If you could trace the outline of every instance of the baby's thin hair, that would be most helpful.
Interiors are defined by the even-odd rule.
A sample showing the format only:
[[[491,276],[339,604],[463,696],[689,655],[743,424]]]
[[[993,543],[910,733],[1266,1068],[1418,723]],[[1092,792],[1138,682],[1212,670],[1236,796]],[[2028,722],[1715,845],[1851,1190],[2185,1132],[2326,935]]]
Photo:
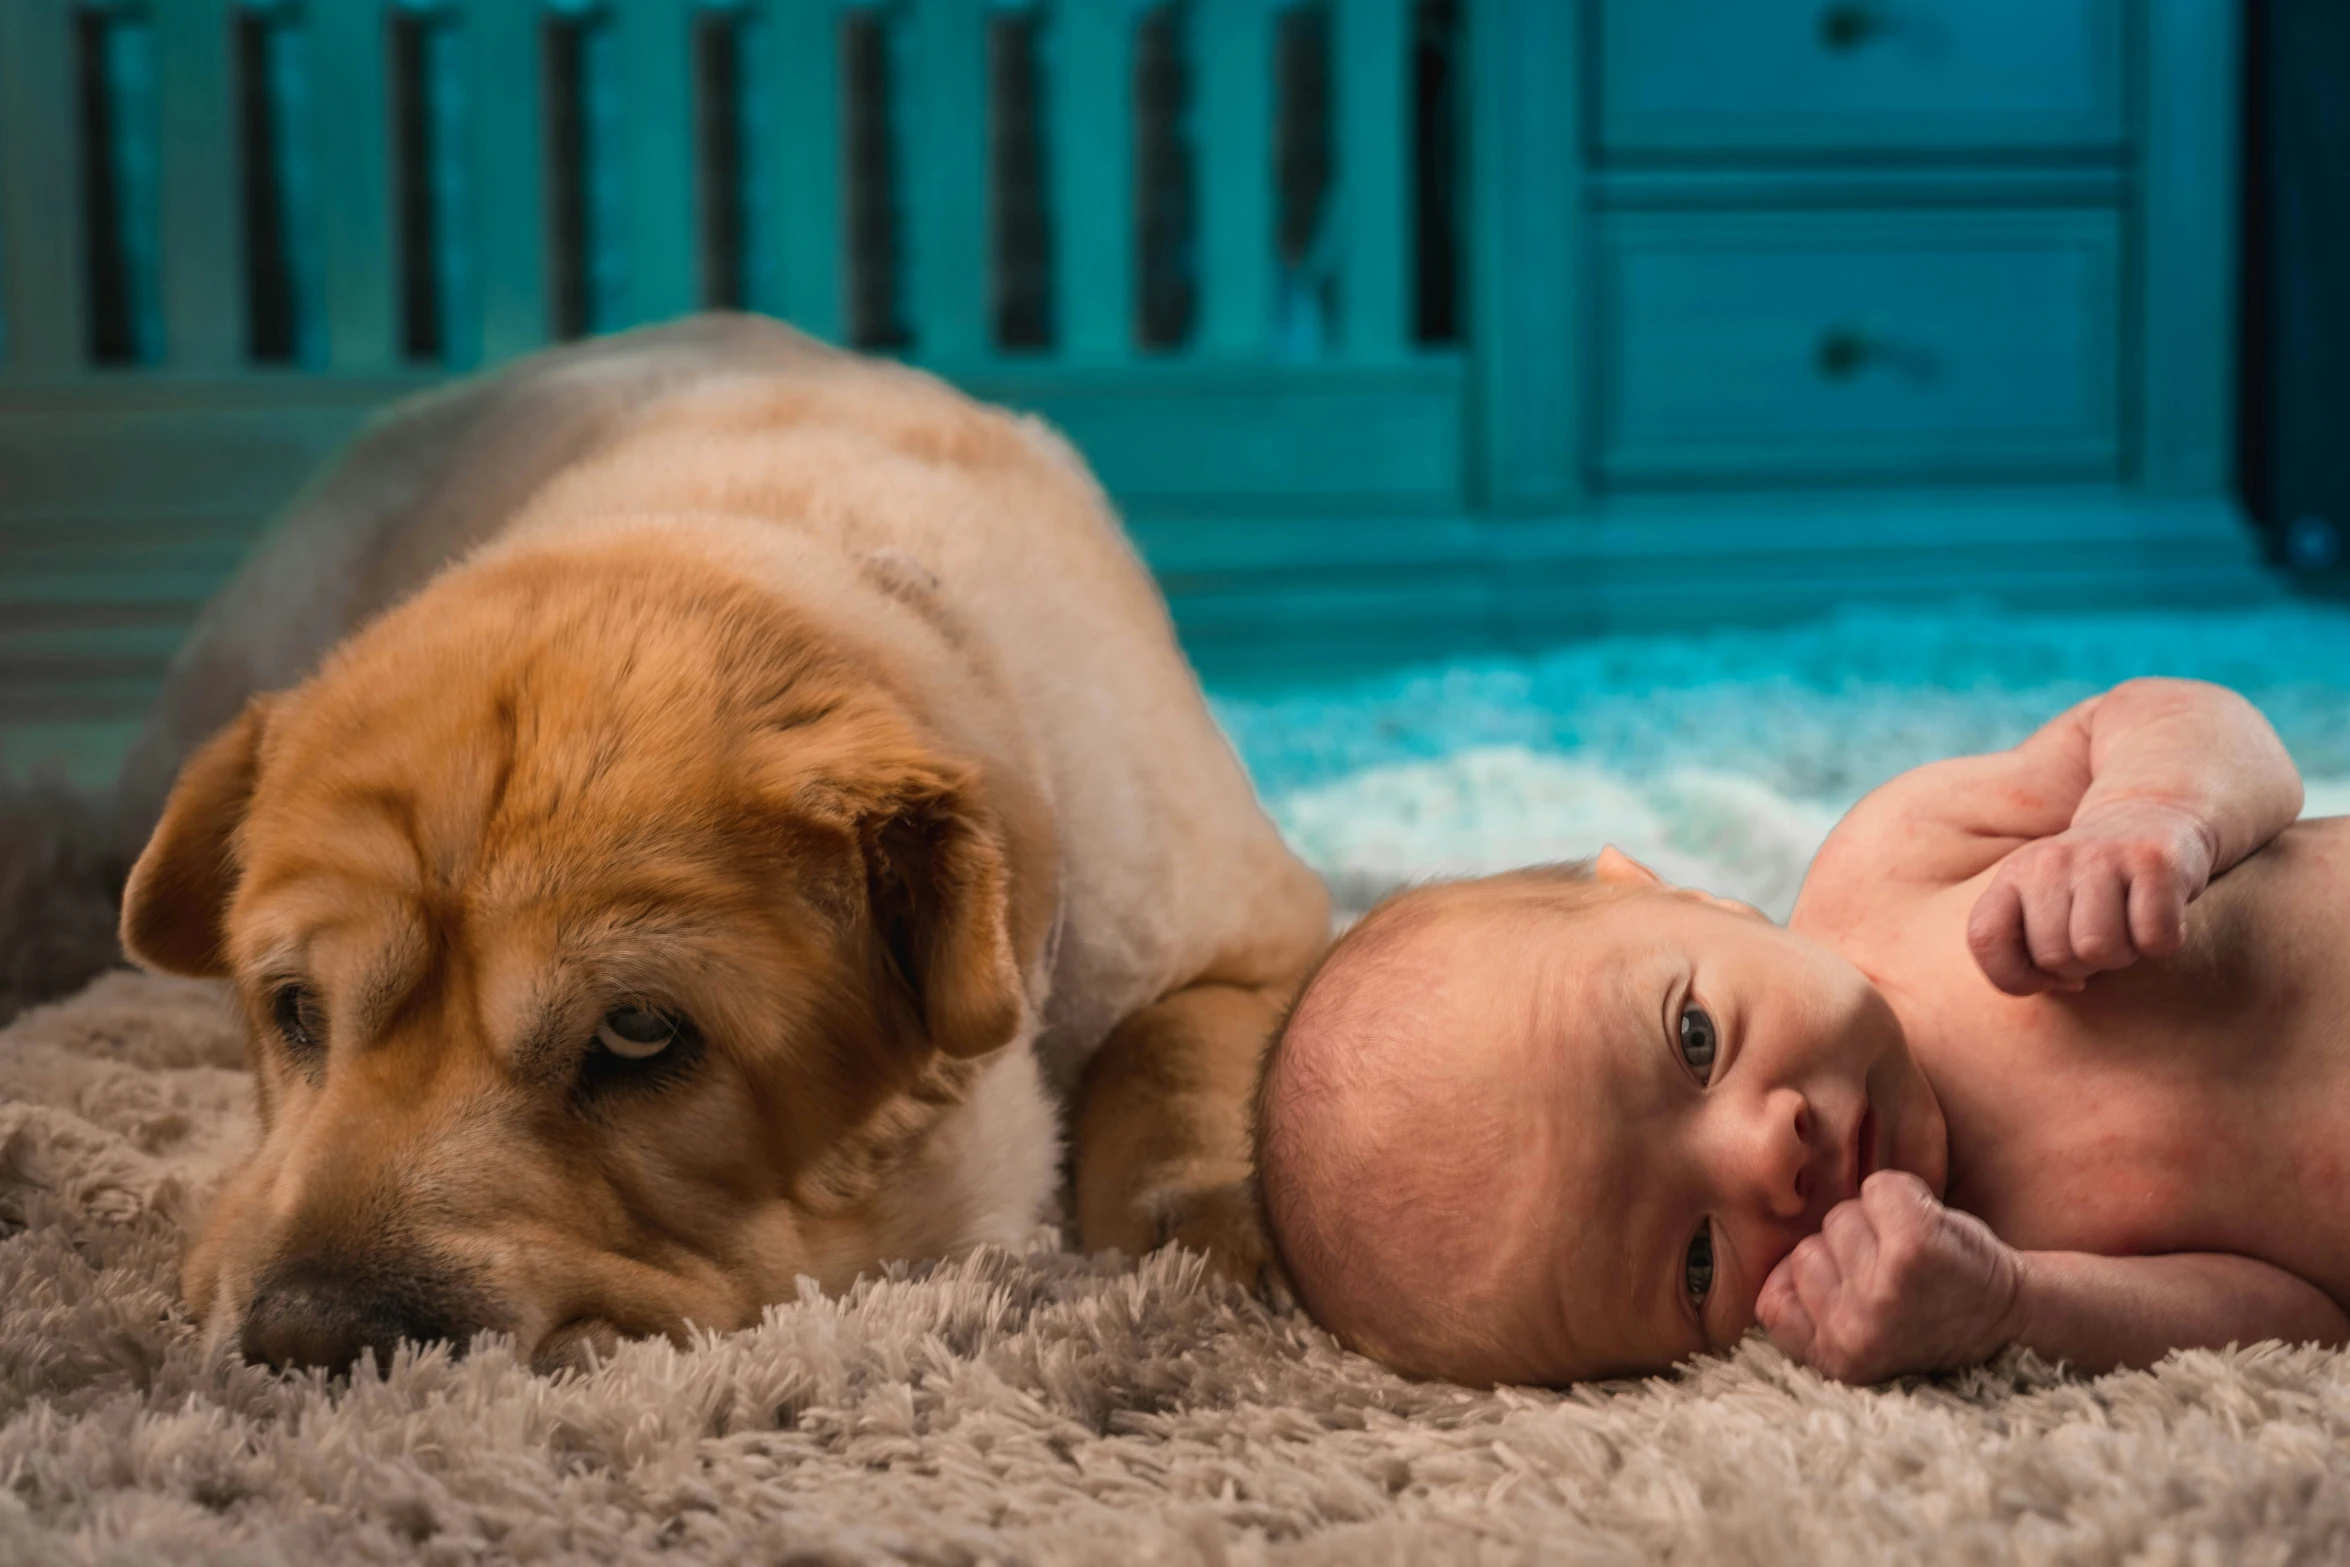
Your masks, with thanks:
[[[1315,1212],[1311,1187],[1343,1184],[1372,1206],[1408,1205],[1430,1194],[1391,1194],[1378,1181],[1334,1181],[1325,1169],[1318,1181],[1309,1167],[1336,1162],[1328,1155],[1316,1160],[1308,1150],[1309,1129],[1296,1125],[1300,1103],[1348,1086],[1345,1058],[1301,1063],[1292,1059],[1300,1016],[1316,1027],[1315,1016],[1337,1004],[1321,994],[1326,980],[1346,973],[1374,977],[1382,966],[1399,961],[1402,947],[1468,893],[1524,893],[1529,901],[1555,905],[1561,893],[1594,887],[1590,861],[1534,866],[1484,879],[1444,881],[1412,886],[1385,897],[1341,936],[1311,970],[1261,1056],[1249,1117],[1256,1203],[1273,1260],[1308,1313],[1344,1337],[1352,1337],[1344,1320],[1334,1320],[1328,1281],[1364,1272],[1378,1260],[1358,1237],[1363,1225],[1334,1224]],[[1496,1334],[1497,1325],[1447,1299],[1422,1300],[1429,1327],[1460,1340],[1481,1341]],[[1434,1019],[1413,1019],[1407,1005],[1395,1004],[1349,1018],[1343,1009],[1333,1026],[1363,1032],[1434,1026]],[[1382,1345],[1387,1354],[1411,1355],[1410,1345]],[[1374,1214],[1368,1228],[1383,1228]]]

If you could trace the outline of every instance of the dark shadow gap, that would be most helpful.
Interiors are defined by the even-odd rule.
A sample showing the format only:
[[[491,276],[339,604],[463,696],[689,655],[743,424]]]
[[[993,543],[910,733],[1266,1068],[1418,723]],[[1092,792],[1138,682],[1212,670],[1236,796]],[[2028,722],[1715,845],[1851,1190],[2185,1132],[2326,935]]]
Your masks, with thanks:
[[[1329,351],[1337,320],[1338,245],[1331,223],[1331,190],[1336,176],[1331,71],[1332,30],[1329,7],[1320,0],[1309,0],[1276,13],[1274,40],[1275,105],[1274,142],[1276,297],[1275,342],[1284,357],[1315,358]]]
[[[1413,12],[1414,287],[1414,339],[1425,344],[1457,344],[1464,336],[1466,141],[1466,44],[1460,0],[1417,0]]]
[[[1048,350],[1055,342],[1051,215],[1049,205],[1047,89],[1043,54],[1047,21],[1036,9],[996,12],[986,26],[991,314],[996,345],[1011,351]]]
[[[558,340],[577,339],[594,330],[590,272],[592,239],[588,188],[590,155],[587,104],[588,30],[595,24],[592,18],[556,14],[543,20],[541,38],[549,334]]]
[[[842,15],[838,35],[841,101],[846,333],[850,344],[862,349],[902,351],[912,346],[914,335],[905,318],[899,285],[902,237],[897,186],[900,163],[892,111],[893,79],[889,17],[878,9],[855,9]]]
[[[78,97],[87,353],[99,365],[125,365],[139,362],[129,258],[124,231],[119,139],[123,132],[109,74],[110,40],[119,20],[105,12],[85,9],[74,13],[76,74]]]
[[[738,12],[705,11],[694,20],[692,44],[696,125],[695,154],[701,302],[705,308],[742,309],[747,303],[743,42],[747,23]]]
[[[236,15],[233,38],[238,117],[248,358],[259,364],[291,364],[298,358],[299,326],[284,163],[287,128],[275,84],[276,52],[285,44],[280,32],[290,24],[273,15],[244,11]]]
[[[1142,12],[1135,25],[1131,89],[1134,131],[1134,206],[1136,229],[1136,340],[1142,348],[1163,350],[1183,346],[1192,335],[1197,309],[1197,192],[1196,155],[1189,124],[1192,97],[1189,14],[1183,0],[1167,0]]]
[[[443,328],[444,306],[439,259],[445,241],[435,194],[435,172],[444,150],[437,145],[438,116],[433,98],[432,33],[439,20],[409,11],[393,11],[389,23],[389,83],[395,219],[397,225],[400,351],[407,360],[442,363],[449,352]]]

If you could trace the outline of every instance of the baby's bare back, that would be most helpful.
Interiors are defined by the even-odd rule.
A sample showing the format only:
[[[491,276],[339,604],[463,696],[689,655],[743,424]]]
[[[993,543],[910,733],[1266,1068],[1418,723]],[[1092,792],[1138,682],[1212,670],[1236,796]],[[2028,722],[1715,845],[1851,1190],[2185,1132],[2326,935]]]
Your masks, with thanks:
[[[1952,1205],[1977,1213],[2012,1247],[2118,1256],[2216,1251],[2260,1258],[2350,1300],[2350,951],[2341,914],[2350,903],[2350,817],[2298,823],[2213,883],[2191,907],[2182,950],[2092,978],[2081,992],[2015,997],[1993,989],[1967,948],[1966,920],[1995,869],[1931,895],[1888,925],[1902,934],[1866,959],[1895,1002],[1949,1121]]]

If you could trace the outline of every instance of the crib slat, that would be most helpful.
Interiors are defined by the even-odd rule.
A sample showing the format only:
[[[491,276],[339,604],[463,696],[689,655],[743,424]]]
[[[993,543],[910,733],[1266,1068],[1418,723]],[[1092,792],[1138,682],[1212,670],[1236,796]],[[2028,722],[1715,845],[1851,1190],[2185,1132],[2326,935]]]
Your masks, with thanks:
[[[464,82],[472,146],[482,361],[492,363],[543,345],[549,334],[546,264],[546,202],[541,169],[543,70],[539,7],[524,0],[471,0],[463,20]]]
[[[1197,176],[1201,184],[1201,347],[1208,352],[1250,357],[1263,352],[1269,328],[1272,245],[1272,19],[1263,0],[1202,0],[1191,60],[1196,91]]]
[[[776,308],[802,330],[838,342],[843,325],[840,103],[840,36],[833,0],[774,0],[751,39],[761,56],[751,78],[772,96],[769,118],[776,139],[775,176],[780,188],[774,201],[762,204],[781,230],[772,237],[772,252],[780,257],[782,300],[757,302],[766,308]]]
[[[1408,265],[1406,186],[1412,117],[1406,90],[1409,61],[1407,0],[1336,0],[1338,212],[1344,227],[1338,295],[1341,352],[1354,361],[1395,359],[1402,351],[1407,317]]]
[[[696,241],[694,121],[690,48],[692,12],[677,0],[620,0],[614,11],[623,74],[621,108],[625,153],[627,260],[626,314],[631,324],[659,320],[691,310],[698,302]]]
[[[231,9],[225,0],[180,0],[157,8],[155,25],[159,136],[159,266],[166,364],[178,372],[231,374],[243,365],[248,304],[239,271],[242,205],[232,96]]]
[[[1092,0],[1057,8],[1054,20],[1061,33],[1059,63],[1050,85],[1051,182],[1056,309],[1066,356],[1078,360],[1118,360],[1131,356],[1135,310],[1134,255],[1135,217],[1131,193],[1133,145],[1132,18],[1128,6],[1113,0]]]
[[[322,224],[327,361],[331,370],[372,375],[390,370],[395,364],[393,293],[397,250],[392,220],[387,51],[388,17],[376,4],[347,2],[312,9],[316,164],[327,176],[319,213]]]
[[[985,349],[985,308],[989,279],[986,231],[987,134],[982,0],[918,0],[915,16],[919,65],[919,146],[913,150],[908,188],[915,276],[915,343],[920,357],[930,362],[963,363],[979,356]]]
[[[82,265],[78,240],[81,204],[72,179],[80,157],[75,125],[69,0],[18,0],[0,7],[0,266],[5,266],[5,356],[0,367],[11,379],[71,374],[83,359]]]

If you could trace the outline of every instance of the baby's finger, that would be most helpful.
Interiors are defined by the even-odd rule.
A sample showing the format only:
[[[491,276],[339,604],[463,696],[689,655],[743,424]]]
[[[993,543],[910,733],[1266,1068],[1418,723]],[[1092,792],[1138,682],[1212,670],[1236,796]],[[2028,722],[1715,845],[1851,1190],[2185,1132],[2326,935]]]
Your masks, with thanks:
[[[2025,944],[2035,968],[2061,988],[2078,989],[2087,971],[2076,959],[2071,944],[2071,915],[2072,891],[2069,878],[2040,877],[2019,888],[2025,931]]]
[[[2049,988],[2049,979],[2037,970],[2024,943],[2024,926],[2020,894],[2012,879],[2003,875],[1995,879],[1978,898],[1970,914],[1967,932],[1968,946],[1984,974],[1996,988],[2011,995],[2028,996]]]
[[[1800,1242],[1780,1266],[1789,1274],[1794,1294],[1809,1318],[1816,1322],[1829,1316],[1844,1286],[1844,1274],[1837,1260],[1822,1237],[1814,1234]]]
[[[1783,1260],[1768,1276],[1756,1302],[1756,1320],[1776,1343],[1789,1354],[1799,1356],[1814,1336],[1812,1323],[1795,1291],[1792,1278]]]
[[[2107,971],[2129,966],[2138,955],[2132,940],[2128,914],[2129,885],[2118,871],[2096,866],[2086,871],[2072,890],[2068,936],[2073,963],[2088,971]]]
[[[2176,875],[2152,873],[2133,876],[2127,891],[2127,916],[2131,937],[2138,951],[2146,956],[2168,956],[2183,946],[2186,894]]]
[[[1828,1212],[1819,1236],[1833,1257],[1841,1278],[1866,1278],[1874,1270],[1878,1249],[1878,1238],[1875,1226],[1865,1205],[1857,1199],[1839,1203]]]
[[[1889,1169],[1873,1173],[1863,1185],[1860,1204],[1868,1213],[1880,1235],[1934,1221],[1943,1207],[1923,1178],[1905,1170]]]
[[[1817,1338],[1816,1322],[1812,1311],[1804,1301],[1797,1286],[1794,1266],[1796,1253],[1791,1253],[1774,1268],[1757,1300],[1756,1318],[1773,1342],[1793,1359],[1802,1360],[1808,1355]]]

